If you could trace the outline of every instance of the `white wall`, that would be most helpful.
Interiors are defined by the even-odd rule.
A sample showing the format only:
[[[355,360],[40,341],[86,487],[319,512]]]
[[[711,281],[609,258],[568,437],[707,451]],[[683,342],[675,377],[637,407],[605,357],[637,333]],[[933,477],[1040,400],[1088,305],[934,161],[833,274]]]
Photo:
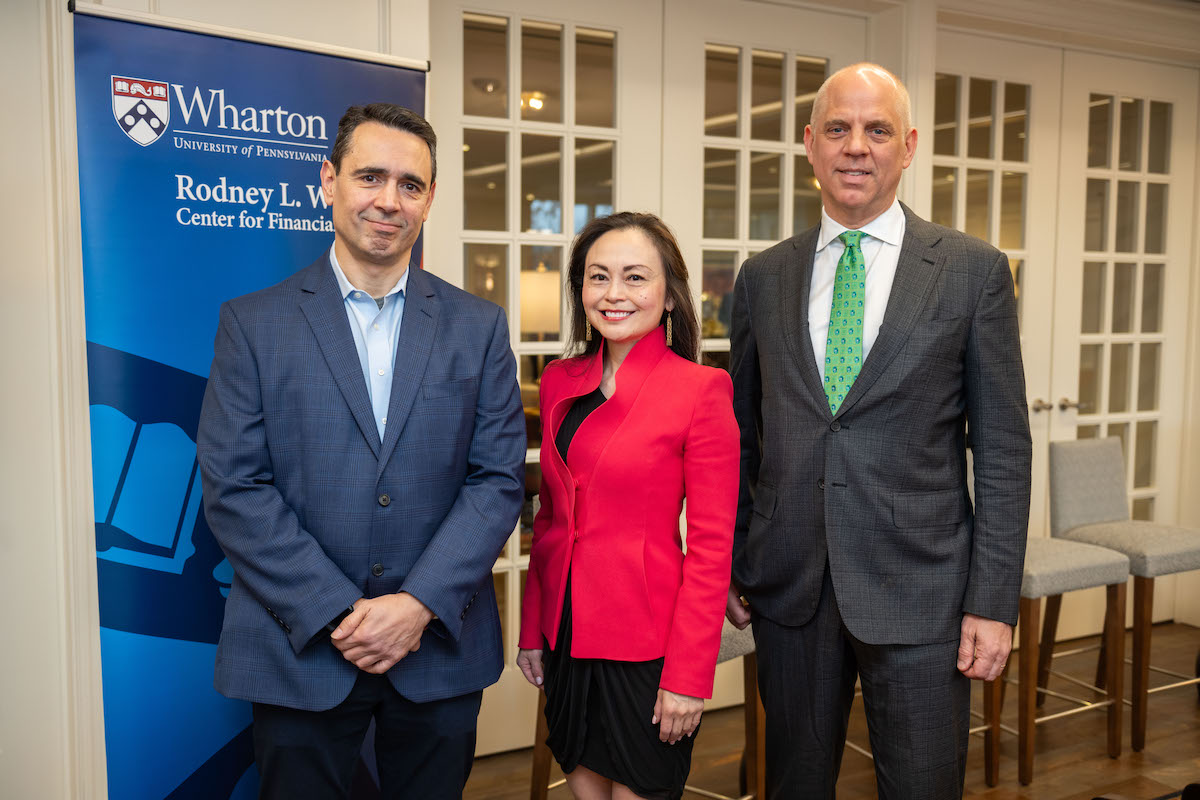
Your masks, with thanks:
[[[50,82],[43,7],[35,2],[6,6],[0,38],[0,73],[6,76],[0,92],[11,115],[0,133],[0,150],[5,153],[4,192],[0,193],[0,233],[7,251],[0,263],[0,367],[4,387],[0,392],[0,604],[7,647],[0,691],[0,794],[11,797],[66,797],[70,774],[57,767],[55,756],[69,751],[63,722],[68,708],[68,659],[63,627],[66,603],[63,563],[63,529],[58,500],[64,488],[57,449],[59,440],[57,359],[58,317],[53,256],[56,238],[49,222],[55,202],[50,139],[46,126],[50,116],[45,94]]]
[[[0,152],[4,153],[4,190],[0,195],[0,240],[6,244],[0,263],[0,549],[0,626],[6,641],[0,680],[0,797],[45,800],[106,797],[104,761],[85,361],[73,103],[71,20],[64,0],[3,0],[0,52],[0,106],[6,110],[6,123],[0,130]],[[108,6],[423,60],[429,59],[428,0],[258,0],[125,0]]]

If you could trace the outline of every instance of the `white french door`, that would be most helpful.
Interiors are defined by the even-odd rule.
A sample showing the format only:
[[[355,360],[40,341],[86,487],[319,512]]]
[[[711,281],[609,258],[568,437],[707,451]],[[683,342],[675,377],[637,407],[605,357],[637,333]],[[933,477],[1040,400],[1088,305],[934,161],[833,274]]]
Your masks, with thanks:
[[[1047,448],[1052,440],[1118,435],[1124,443],[1133,516],[1172,522],[1177,509],[1188,298],[1196,120],[1197,71],[954,32],[939,33],[932,176],[932,219],[986,239],[1009,254],[1018,293],[1022,345],[1034,449],[1030,536],[1049,535]],[[1060,639],[1096,633],[1103,623],[1104,593],[1094,590],[1065,597],[1059,624]],[[1172,616],[1175,592],[1170,578],[1156,594],[1156,620]]]
[[[660,193],[661,7],[643,0],[610,0],[602,5],[576,0],[494,0],[483,5],[441,1],[430,4],[431,44],[438,61],[430,74],[429,117],[439,136],[437,197],[427,229],[426,269],[506,309],[527,422],[526,497],[520,520],[492,571],[504,638],[505,667],[499,682],[485,691],[479,723],[477,755],[532,745],[538,696],[514,664],[537,494],[540,488],[538,387],[543,366],[562,352],[565,338],[563,285],[570,241],[587,220],[620,209],[658,210]]]
[[[1192,242],[1195,221],[1194,192],[1197,140],[1196,100],[1200,79],[1197,70],[1069,51],[1064,56],[1056,285],[1051,386],[1051,439],[1117,436],[1123,441],[1127,488],[1134,518],[1174,523],[1178,512],[1180,448],[1183,432],[1188,298],[1191,293]],[[1158,580],[1154,617],[1158,621],[1174,616],[1174,576]],[[1097,599],[1090,618],[1097,631],[1101,613]]]

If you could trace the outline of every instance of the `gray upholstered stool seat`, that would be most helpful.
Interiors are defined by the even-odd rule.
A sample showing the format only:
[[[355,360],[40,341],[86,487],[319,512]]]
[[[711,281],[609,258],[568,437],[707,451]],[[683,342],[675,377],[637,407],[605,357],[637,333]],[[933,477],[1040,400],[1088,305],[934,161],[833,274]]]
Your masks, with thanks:
[[[1134,520],[1119,520],[1078,526],[1057,534],[1063,539],[1094,545],[1127,554],[1129,561],[1129,574],[1149,578],[1191,570],[1200,569],[1200,532],[1164,524]]]
[[[726,619],[723,624],[720,648],[717,660],[718,664],[755,652],[755,644],[751,628],[740,630]]]
[[[1190,685],[1200,681],[1177,673],[1167,673],[1185,680],[1153,689],[1149,688],[1149,670],[1168,672],[1150,666],[1149,659],[1155,577],[1200,569],[1200,530],[1190,530],[1170,525],[1130,519],[1127,488],[1127,471],[1120,438],[1051,442],[1050,449],[1051,532],[1053,537],[1105,547],[1121,552],[1129,558],[1134,587],[1132,707],[1132,748],[1139,752],[1145,745],[1148,695],[1154,692]],[[1105,672],[1102,668],[1098,675],[1102,680]]]
[[[1048,597],[1088,588],[1125,582],[1130,571],[1130,559],[1121,553],[1101,547],[1072,541],[1041,538],[1028,540],[1020,596],[1027,598]]]

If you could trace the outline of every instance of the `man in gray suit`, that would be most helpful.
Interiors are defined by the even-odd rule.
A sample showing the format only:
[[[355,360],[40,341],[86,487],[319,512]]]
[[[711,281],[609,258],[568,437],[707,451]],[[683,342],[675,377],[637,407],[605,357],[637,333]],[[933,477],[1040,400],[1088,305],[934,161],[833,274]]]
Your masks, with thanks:
[[[874,64],[857,64],[833,74],[818,92],[804,142],[822,192],[822,224],[747,260],[735,285],[731,349],[736,412],[742,433],[742,487],[737,520],[729,617],[740,627],[753,620],[762,697],[767,713],[767,778],[770,798],[834,797],[856,677],[861,680],[879,791],[883,798],[953,798],[962,794],[967,746],[971,679],[994,680],[1007,662],[1016,615],[1028,516],[1031,450],[1012,276],[1005,255],[979,240],[920,219],[896,200],[896,188],[917,147],[907,92],[895,76]],[[968,437],[973,460],[974,503],[968,493]]]

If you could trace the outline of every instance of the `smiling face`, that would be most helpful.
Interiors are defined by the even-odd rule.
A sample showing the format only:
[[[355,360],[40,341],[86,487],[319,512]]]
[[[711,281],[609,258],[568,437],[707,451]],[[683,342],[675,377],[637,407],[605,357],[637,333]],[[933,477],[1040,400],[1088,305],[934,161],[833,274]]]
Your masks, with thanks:
[[[825,88],[827,99],[819,113],[805,129],[805,142],[808,158],[819,182],[825,211],[831,218],[850,228],[858,228],[876,218],[892,204],[903,171],[911,162],[915,151],[917,136],[915,129],[905,131],[900,105],[901,101],[894,78],[880,68],[865,65],[834,75]]]
[[[338,170],[327,160],[321,168],[322,187],[326,203],[331,206],[338,260],[349,276],[351,272],[402,271],[407,268],[412,248],[429,213],[433,199],[432,164],[429,147],[419,136],[368,120],[354,129],[350,145]]]
[[[649,238],[639,228],[631,227],[609,231],[597,239],[587,253],[582,291],[582,305],[588,321],[596,331],[610,343],[631,345],[661,324],[665,311],[673,310],[674,302],[668,296],[666,275],[659,253]]]

